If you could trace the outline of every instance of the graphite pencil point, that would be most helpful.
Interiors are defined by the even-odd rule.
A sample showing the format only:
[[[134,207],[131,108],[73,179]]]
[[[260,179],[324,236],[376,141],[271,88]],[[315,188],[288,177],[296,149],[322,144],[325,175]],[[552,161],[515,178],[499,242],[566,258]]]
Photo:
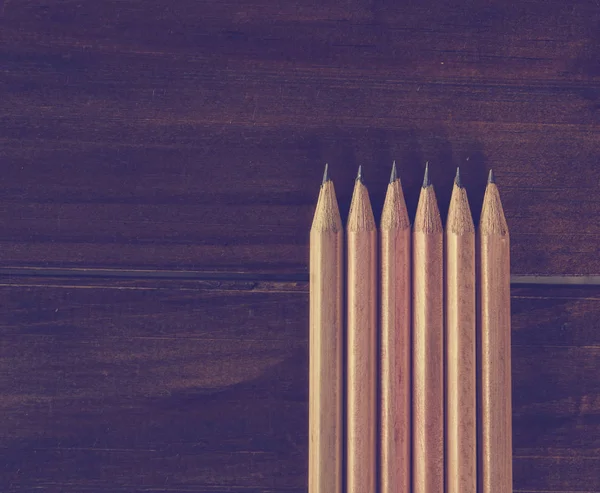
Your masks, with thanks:
[[[495,183],[495,176],[492,169],[490,169],[488,177],[488,183]]]
[[[426,188],[431,185],[431,182],[429,176],[429,164],[427,160],[425,167],[425,169],[423,183],[422,187],[425,188]]]
[[[458,166],[457,169],[455,180],[455,184],[460,188],[463,188],[462,185],[460,173],[460,169]]]
[[[391,183],[395,182],[398,178],[397,176],[396,163],[394,159],[393,164],[390,177],[390,183]]]
[[[328,172],[328,163],[326,163],[325,166],[322,183],[323,185],[330,180]]]
[[[357,176],[356,180],[361,181],[359,182],[363,183],[362,169],[362,165],[359,165]]]

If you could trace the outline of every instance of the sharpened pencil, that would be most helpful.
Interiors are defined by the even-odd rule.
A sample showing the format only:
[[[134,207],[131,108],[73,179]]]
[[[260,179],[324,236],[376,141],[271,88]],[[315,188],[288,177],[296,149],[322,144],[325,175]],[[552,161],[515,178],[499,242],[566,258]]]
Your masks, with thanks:
[[[411,340],[410,334],[411,290],[411,229],[401,183],[397,175],[394,162],[382,212],[380,229],[381,327],[380,388],[381,393],[380,436],[380,493],[410,492],[410,458],[411,444],[410,440]]]
[[[446,493],[477,493],[476,394],[476,313],[475,266],[475,230],[466,191],[460,180],[460,172],[458,169],[452,193],[446,227],[446,246],[445,250],[446,264],[446,348]]]
[[[480,492],[485,493],[504,493],[512,491],[512,411],[511,388],[511,336],[510,313],[510,245],[508,228],[493,173],[491,170],[484,198],[478,232],[479,264],[479,315],[479,341],[478,353],[481,375],[479,408],[480,438]]]
[[[427,165],[418,205],[413,230],[413,402],[412,406],[413,442],[413,493],[444,493],[444,380],[443,361],[444,357],[443,340],[444,336],[443,291],[443,231],[435,193],[429,178]]]
[[[347,225],[347,365],[347,461],[346,466],[347,476],[346,493],[374,493],[376,486],[376,388],[377,312],[377,233],[368,192],[362,180],[362,169],[360,169],[356,180]]]
[[[342,493],[342,351],[343,347],[342,330],[342,316],[343,298],[342,283],[343,261],[343,230],[333,182],[329,179],[326,166],[310,234],[310,275],[309,392],[309,493]]]

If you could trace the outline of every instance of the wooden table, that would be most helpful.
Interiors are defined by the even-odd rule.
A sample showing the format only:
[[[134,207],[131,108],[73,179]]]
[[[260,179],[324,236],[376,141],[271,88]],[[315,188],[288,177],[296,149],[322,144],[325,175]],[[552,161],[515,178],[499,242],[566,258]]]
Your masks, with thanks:
[[[0,492],[305,492],[307,481],[308,233],[324,163],[328,160],[345,219],[357,166],[362,163],[377,217],[380,213],[392,159],[397,161],[413,218],[425,159],[429,161],[443,216],[447,210],[455,166],[460,165],[477,220],[488,168],[494,168],[512,235],[512,271],[515,276],[536,276],[513,286],[514,488],[520,492],[600,492],[600,286],[539,285],[537,276],[600,275],[600,6],[596,0],[503,2],[498,0],[395,2],[355,0],[98,1],[4,0],[0,12]]]

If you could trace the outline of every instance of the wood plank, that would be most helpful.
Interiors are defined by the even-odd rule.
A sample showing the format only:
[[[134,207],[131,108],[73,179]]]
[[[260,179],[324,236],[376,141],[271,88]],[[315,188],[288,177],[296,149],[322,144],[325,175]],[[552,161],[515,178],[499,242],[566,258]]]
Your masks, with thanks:
[[[600,74],[596,55],[598,49],[597,6],[593,0],[585,0],[570,8],[557,1],[531,0],[524,4],[490,4],[482,0],[472,1],[467,8],[458,2],[427,1],[398,4],[361,0],[316,3],[309,0],[273,4],[264,0],[214,2],[183,0],[172,6],[164,0],[104,2],[64,2],[57,0],[35,1],[5,4],[2,14],[3,35],[7,41],[27,46],[41,42],[47,46],[71,46],[108,51],[127,51],[140,55],[167,56],[173,54],[221,60],[224,53],[229,59],[324,66],[389,67],[392,74],[399,68],[402,75],[437,75],[443,68],[443,75],[475,77],[492,75],[506,79],[533,77],[541,79],[583,80]]]
[[[0,461],[5,464],[0,486],[3,491],[149,491],[157,488],[164,491],[300,492],[306,489],[307,439],[307,319],[308,302],[307,283],[51,278],[4,277],[0,281],[0,406],[3,418],[0,424]],[[594,376],[600,364],[596,314],[600,308],[599,288],[513,288],[513,346],[515,491],[596,491],[600,439],[600,384]],[[540,316],[545,307],[553,316]]]
[[[600,467],[600,459],[597,455],[583,458],[563,457],[514,457],[514,465],[513,469],[515,492],[526,493],[534,492],[547,493],[592,493],[600,491],[600,478],[598,474]]]
[[[423,157],[438,156],[432,168],[443,215],[447,209],[454,166],[463,160],[463,173],[476,219],[479,213],[487,166],[495,166],[512,235],[512,269],[514,274],[600,274],[600,261],[596,253],[600,229],[600,202],[594,188],[600,180],[600,169],[595,165],[597,141],[593,135],[569,138],[550,131],[518,138],[523,145],[515,145],[513,132],[487,134],[483,149],[469,140],[467,133],[448,140],[421,130],[416,138],[405,131],[378,133],[370,130],[319,132],[230,129],[223,131],[196,128],[201,149],[154,149],[54,140],[8,139],[0,151],[4,166],[4,185],[0,195],[0,209],[3,226],[0,264],[4,266],[154,267],[256,272],[307,273],[308,235],[323,161],[331,161],[342,212],[346,216],[357,162],[371,163],[366,169],[374,208],[379,216],[392,157],[406,156],[404,146],[429,148],[403,160],[401,172],[411,215],[415,210]],[[579,153],[580,160],[572,165],[572,175],[563,176],[569,153]],[[587,219],[582,229],[572,217],[574,209]],[[545,161],[547,165],[541,170],[535,163]],[[396,141],[393,149],[388,147],[388,139]]]
[[[597,33],[600,12],[593,0],[566,9],[562,2],[533,0],[522,6],[487,5],[483,0],[472,1],[468,9],[436,0],[392,6],[378,2],[279,2],[277,8],[262,0],[213,3],[185,1],[62,2],[57,0],[3,3],[0,19],[3,112],[0,116],[0,158],[3,164],[0,216],[3,225],[0,266],[160,267],[292,274],[307,273],[307,236],[323,163],[329,160],[344,214],[347,210],[357,164],[362,163],[378,216],[392,159],[398,159],[412,216],[414,212],[424,161],[429,158],[444,215],[447,208],[455,166],[460,163],[476,217],[479,211],[487,168],[495,168],[512,234],[514,274],[600,274],[597,246],[600,236],[598,105],[600,94],[600,40]],[[573,210],[586,222],[582,228],[573,218]]]
[[[595,374],[600,364],[600,347],[587,347],[569,348],[559,347],[513,346],[513,447],[515,456],[569,456],[576,455],[582,457],[597,456],[600,450],[600,384],[597,378],[589,378]]]
[[[193,283],[186,287],[169,285],[132,287],[126,283],[84,285],[0,287],[4,310],[0,356],[3,421],[0,427],[0,452],[6,473],[2,475],[16,491],[34,487],[70,491],[140,489],[165,485],[165,491],[183,491],[195,488],[211,491],[297,491],[303,487],[306,470],[307,366],[305,296],[284,292],[261,293],[260,287],[241,284],[230,289],[212,289]]]
[[[558,286],[540,286],[518,287],[514,286],[511,290],[512,344],[520,346],[532,346],[583,347],[600,347],[600,287],[573,286],[562,287]]]

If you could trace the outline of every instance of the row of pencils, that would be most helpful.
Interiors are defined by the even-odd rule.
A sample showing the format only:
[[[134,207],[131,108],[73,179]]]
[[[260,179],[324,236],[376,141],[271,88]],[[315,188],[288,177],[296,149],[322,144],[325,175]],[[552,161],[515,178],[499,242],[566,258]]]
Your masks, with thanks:
[[[494,176],[490,171],[477,232],[473,222],[466,191],[457,172],[444,231],[435,194],[427,168],[412,229],[394,163],[378,230],[360,168],[344,233],[334,187],[326,168],[310,235],[309,490],[313,493],[366,493],[477,493],[512,493],[512,460],[509,233]]]

